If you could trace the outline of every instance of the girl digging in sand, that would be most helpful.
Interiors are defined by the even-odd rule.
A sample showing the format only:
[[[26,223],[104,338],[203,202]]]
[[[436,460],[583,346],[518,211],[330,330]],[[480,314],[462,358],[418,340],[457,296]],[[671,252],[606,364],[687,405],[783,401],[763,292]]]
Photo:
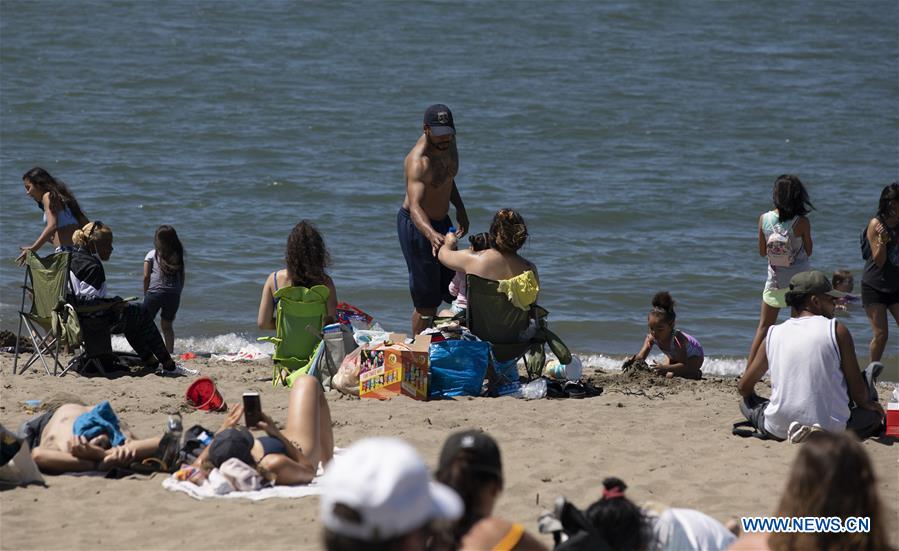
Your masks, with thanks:
[[[15,261],[21,265],[24,261],[25,255],[28,250],[36,252],[48,241],[55,245],[58,252],[73,245],[72,236],[75,231],[89,222],[81,209],[77,201],[64,183],[53,178],[48,172],[36,166],[23,175],[23,181],[26,194],[34,200],[44,213],[45,227],[33,244],[20,247],[21,253]]]
[[[676,314],[674,310],[674,301],[668,292],[663,291],[656,294],[652,300],[652,308],[647,317],[649,332],[640,351],[631,360],[645,360],[654,345],[658,346],[661,351],[667,356],[666,364],[655,364],[650,367],[670,378],[676,376],[693,379],[701,379],[701,369],[704,359],[704,352],[700,343],[693,337],[675,328]]]
[[[173,322],[178,309],[185,279],[184,249],[174,228],[168,225],[161,225],[156,230],[154,240],[154,248],[145,255],[143,273],[144,307],[151,320],[155,320],[156,314],[161,310],[161,331],[167,350],[173,352],[174,339]]]
[[[773,189],[773,203],[774,209],[761,215],[758,222],[758,249],[760,256],[768,258],[767,278],[763,292],[759,323],[756,333],[753,339],[747,361],[747,365],[751,365],[762,341],[766,335],[769,327],[777,321],[779,310],[786,307],[785,295],[789,288],[789,281],[794,275],[811,269],[809,258],[812,253],[812,240],[809,220],[805,217],[815,207],[810,203],[808,194],[802,182],[795,175],[781,175],[776,179]]]

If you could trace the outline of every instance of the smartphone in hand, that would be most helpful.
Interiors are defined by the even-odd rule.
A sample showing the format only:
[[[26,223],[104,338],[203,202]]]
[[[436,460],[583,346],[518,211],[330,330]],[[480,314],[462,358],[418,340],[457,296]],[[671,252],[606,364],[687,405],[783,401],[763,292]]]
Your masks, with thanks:
[[[262,419],[261,413],[262,415],[260,396],[258,392],[245,392],[242,397],[245,415],[245,423],[248,428],[254,428]]]

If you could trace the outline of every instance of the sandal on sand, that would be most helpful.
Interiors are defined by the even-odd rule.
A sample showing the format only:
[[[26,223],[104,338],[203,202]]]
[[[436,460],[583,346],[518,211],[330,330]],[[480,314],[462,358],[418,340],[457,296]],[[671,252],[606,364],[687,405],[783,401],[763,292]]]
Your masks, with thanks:
[[[566,393],[569,398],[580,399],[587,397],[587,393],[583,386],[580,382],[569,381],[564,384],[564,389]]]
[[[563,383],[552,379],[546,379],[547,385],[547,390],[546,397],[550,399],[559,399],[566,398],[569,396],[565,390]]]
[[[810,426],[808,425],[804,425],[794,420],[790,425],[787,432],[787,439],[790,443],[797,444],[807,440],[810,435],[814,432],[817,432],[823,430],[817,423]]]
[[[603,391],[603,387],[596,387],[588,380],[560,382],[555,380],[547,379],[547,398],[566,398],[581,399],[600,395]]]
[[[134,462],[128,468],[138,474],[150,474],[158,472],[168,472],[168,468],[164,462],[157,458],[153,457],[145,459],[141,462]]]

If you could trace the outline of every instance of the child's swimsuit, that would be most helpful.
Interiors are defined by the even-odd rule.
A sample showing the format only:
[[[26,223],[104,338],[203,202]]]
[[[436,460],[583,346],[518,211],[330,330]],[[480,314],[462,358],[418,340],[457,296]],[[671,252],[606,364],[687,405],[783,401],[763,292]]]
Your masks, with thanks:
[[[704,351],[699,341],[690,335],[680,330],[672,332],[671,340],[668,346],[668,350],[663,349],[656,340],[654,337],[652,342],[673,362],[678,360],[673,355],[675,351],[675,336],[679,333],[685,342],[686,354],[686,358],[695,357],[704,358]]]

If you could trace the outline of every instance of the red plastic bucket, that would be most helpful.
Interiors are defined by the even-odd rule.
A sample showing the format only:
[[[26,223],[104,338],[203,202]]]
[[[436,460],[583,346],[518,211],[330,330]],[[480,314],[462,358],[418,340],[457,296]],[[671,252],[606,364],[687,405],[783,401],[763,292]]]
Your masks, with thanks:
[[[217,389],[213,380],[207,377],[201,377],[194,381],[188,388],[185,394],[185,398],[188,403],[200,410],[217,411],[223,410],[227,407],[221,394]]]

